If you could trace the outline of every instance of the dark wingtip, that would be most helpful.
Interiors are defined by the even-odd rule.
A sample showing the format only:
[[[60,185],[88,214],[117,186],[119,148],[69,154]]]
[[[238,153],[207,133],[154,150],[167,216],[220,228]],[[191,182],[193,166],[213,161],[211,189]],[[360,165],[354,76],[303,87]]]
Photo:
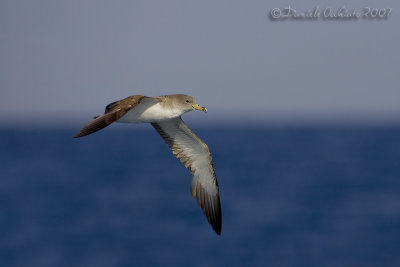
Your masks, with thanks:
[[[200,185],[202,184],[197,184],[196,193],[196,198],[198,203],[212,228],[216,233],[218,235],[222,234],[221,233],[222,223],[222,216],[220,202],[219,193],[213,196],[209,195],[207,191]]]
[[[74,138],[78,138],[84,136],[79,132],[72,137]]]
[[[73,136],[73,138],[77,138],[85,136],[91,134],[100,130],[112,123],[112,122],[116,120],[116,113],[108,113],[108,114],[100,116],[98,116],[93,120],[89,122],[85,125],[83,127],[78,133]]]
[[[221,228],[217,229],[214,229],[214,230],[219,237],[221,234]]]
[[[91,132],[88,131],[86,127],[86,124],[82,129],[73,136],[73,138],[78,138],[83,137],[91,133]]]
[[[84,127],[77,133],[72,137],[74,138],[78,138],[86,136],[95,132],[99,130],[97,129],[90,129],[89,127],[89,130],[86,126]]]
[[[215,222],[212,224],[211,225],[213,229],[216,233],[216,234],[220,236],[221,235],[221,231],[222,225],[220,214],[219,215],[217,221],[218,222]]]

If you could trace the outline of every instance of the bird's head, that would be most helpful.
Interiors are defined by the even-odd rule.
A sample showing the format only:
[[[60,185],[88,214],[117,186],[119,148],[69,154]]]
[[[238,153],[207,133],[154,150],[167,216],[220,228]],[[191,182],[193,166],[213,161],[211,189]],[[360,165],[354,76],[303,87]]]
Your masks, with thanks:
[[[205,112],[207,112],[207,109],[204,107],[199,106],[196,101],[193,97],[186,95],[181,94],[179,95],[175,95],[175,99],[174,104],[179,107],[186,112],[194,110],[199,110]]]

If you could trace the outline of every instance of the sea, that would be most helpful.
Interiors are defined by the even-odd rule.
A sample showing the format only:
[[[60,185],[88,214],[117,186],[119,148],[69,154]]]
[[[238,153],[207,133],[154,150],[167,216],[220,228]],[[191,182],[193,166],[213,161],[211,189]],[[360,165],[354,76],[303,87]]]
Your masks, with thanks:
[[[109,127],[95,134],[77,139],[71,138],[81,127],[20,127],[4,126],[0,128],[0,266],[253,266],[400,266],[400,126],[303,125],[285,126],[252,125],[239,128],[233,124],[208,126],[201,125],[190,127],[210,147],[219,184],[222,210],[222,232],[219,237],[212,229],[190,193],[191,174],[173,155],[165,143],[150,125]]]

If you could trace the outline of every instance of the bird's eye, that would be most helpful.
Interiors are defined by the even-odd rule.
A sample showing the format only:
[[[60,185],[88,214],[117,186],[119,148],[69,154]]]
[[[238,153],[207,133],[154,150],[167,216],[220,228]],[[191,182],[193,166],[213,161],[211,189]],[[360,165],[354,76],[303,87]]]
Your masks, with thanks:
[[[190,100],[186,100],[186,103],[190,103]]]

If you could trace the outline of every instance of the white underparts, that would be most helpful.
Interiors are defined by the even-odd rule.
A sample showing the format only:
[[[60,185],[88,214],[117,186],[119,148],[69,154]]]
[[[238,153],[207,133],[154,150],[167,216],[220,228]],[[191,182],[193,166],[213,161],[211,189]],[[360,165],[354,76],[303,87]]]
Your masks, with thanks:
[[[178,117],[183,114],[182,110],[166,108],[159,103],[144,103],[142,102],[127,112],[124,116],[120,118],[117,122],[126,123],[147,123],[163,121]]]

